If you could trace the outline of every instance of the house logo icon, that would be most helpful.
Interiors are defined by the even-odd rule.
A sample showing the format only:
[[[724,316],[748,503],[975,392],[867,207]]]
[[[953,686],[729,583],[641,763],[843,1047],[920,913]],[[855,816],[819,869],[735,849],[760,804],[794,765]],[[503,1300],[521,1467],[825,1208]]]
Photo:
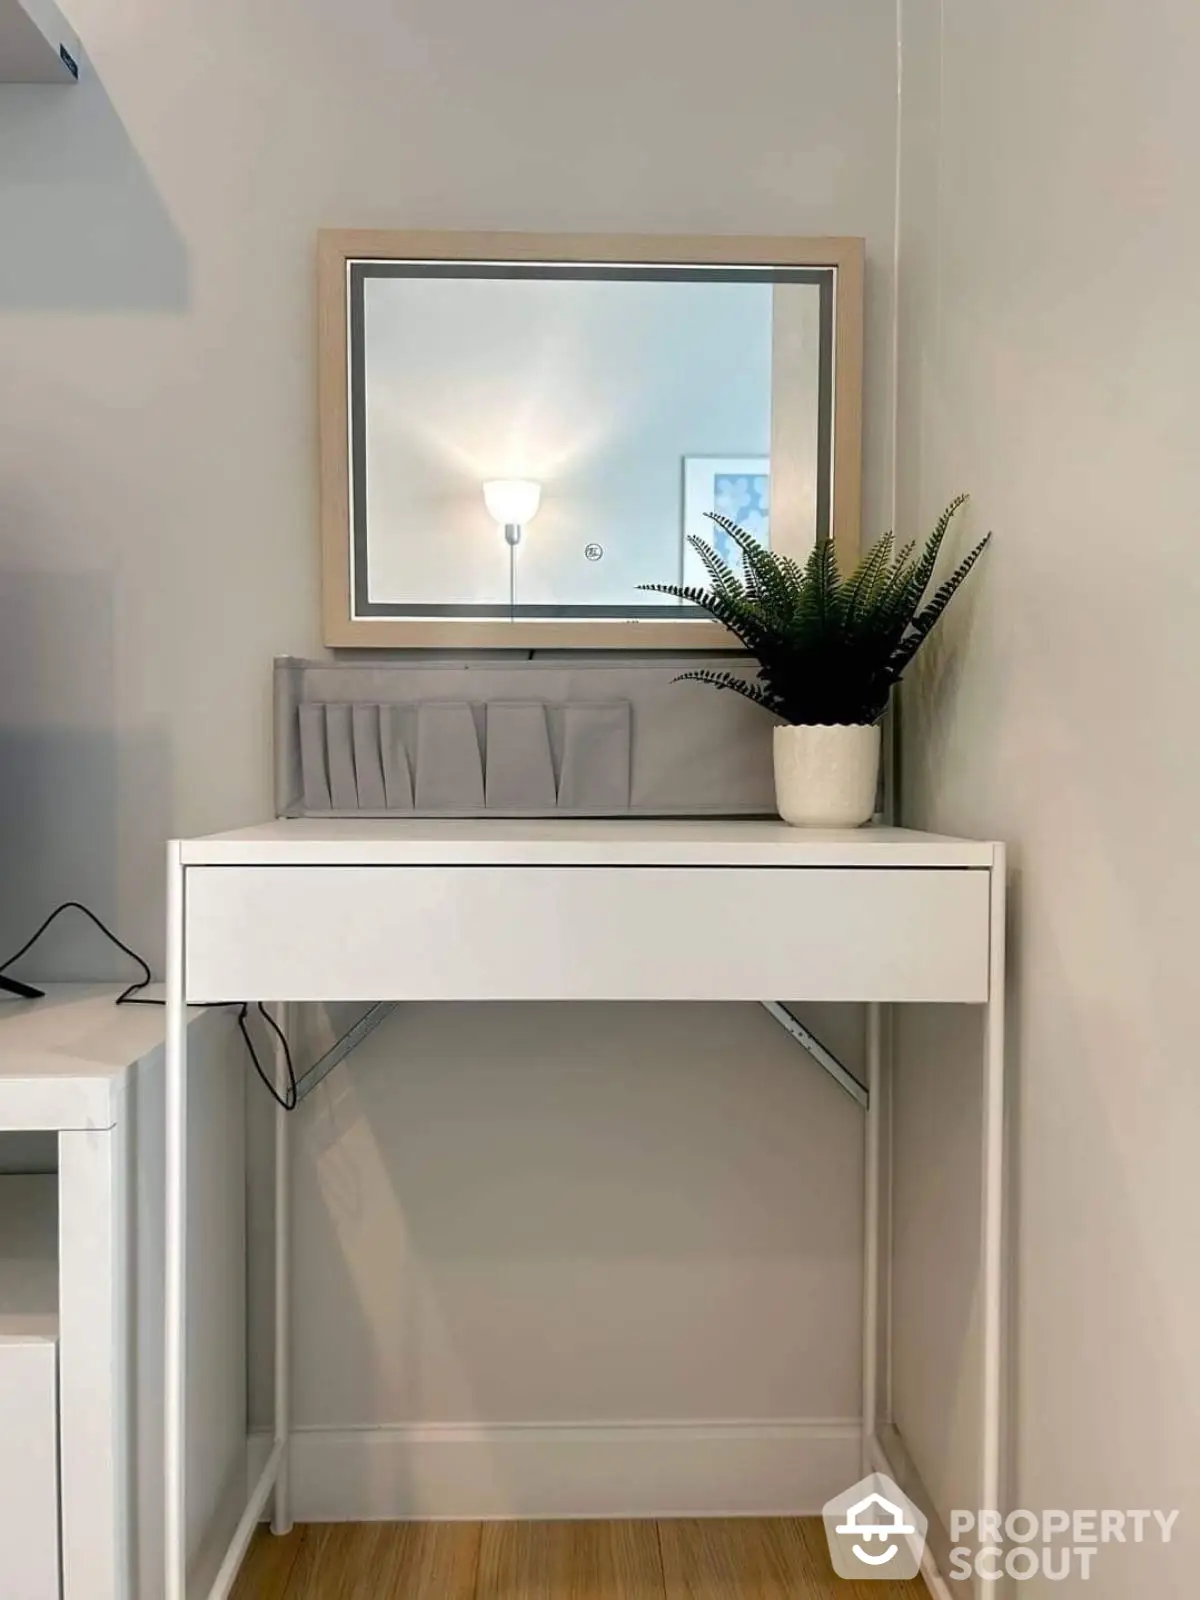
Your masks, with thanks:
[[[913,1578],[919,1574],[928,1521],[888,1476],[876,1472],[829,1502],[822,1511],[834,1570],[842,1578],[862,1580],[876,1578],[892,1581]]]
[[[882,1546],[880,1554],[874,1556],[868,1549],[855,1546],[854,1553],[865,1565],[883,1566],[899,1554],[899,1545],[888,1541],[916,1532],[915,1528],[905,1521],[904,1510],[878,1493],[872,1493],[850,1508],[846,1515],[846,1521],[837,1528],[837,1533],[861,1540],[868,1546],[873,1539],[879,1537]],[[861,1520],[869,1511],[875,1520],[869,1522]]]

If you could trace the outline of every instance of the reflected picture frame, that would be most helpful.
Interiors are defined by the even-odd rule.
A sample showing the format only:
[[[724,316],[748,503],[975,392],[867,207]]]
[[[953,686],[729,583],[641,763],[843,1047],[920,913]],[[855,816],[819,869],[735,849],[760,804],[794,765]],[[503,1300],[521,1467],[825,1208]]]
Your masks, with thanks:
[[[700,538],[740,574],[742,557],[733,541],[712,519],[714,514],[723,515],[747,530],[764,546],[770,548],[770,458],[765,456],[690,456],[683,459],[683,506],[680,581],[684,587],[710,588],[710,577],[692,541]]]
[[[856,557],[859,548],[861,505],[863,285],[864,242],[857,238],[793,238],[762,236],[575,235],[373,230],[322,230],[317,243],[319,486],[323,641],[330,648],[673,650],[682,652],[739,648],[719,624],[696,614],[669,621],[627,617],[508,621],[449,616],[412,618],[363,616],[355,607],[353,506],[354,492],[351,440],[351,276],[354,265],[374,262],[590,264],[828,269],[833,286],[828,432],[830,462],[827,527],[844,560]]]

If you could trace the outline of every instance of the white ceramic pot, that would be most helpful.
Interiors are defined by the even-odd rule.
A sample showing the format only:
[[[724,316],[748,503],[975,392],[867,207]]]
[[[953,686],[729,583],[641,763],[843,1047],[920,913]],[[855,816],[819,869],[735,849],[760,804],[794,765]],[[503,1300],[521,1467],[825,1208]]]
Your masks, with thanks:
[[[857,827],[870,820],[875,811],[881,750],[881,731],[878,725],[787,725],[775,727],[773,739],[774,770],[777,806],[782,818],[793,826],[835,828]]]

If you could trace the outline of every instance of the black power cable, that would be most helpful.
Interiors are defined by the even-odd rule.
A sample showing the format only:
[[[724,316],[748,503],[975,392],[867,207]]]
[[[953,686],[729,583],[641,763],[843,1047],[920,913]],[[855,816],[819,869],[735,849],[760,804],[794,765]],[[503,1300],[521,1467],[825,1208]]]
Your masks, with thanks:
[[[143,976],[123,990],[116,998],[115,1005],[165,1006],[165,1001],[144,996],[140,993],[152,982],[151,970],[145,959],[126,944],[88,906],[76,901],[66,901],[54,909],[20,949],[0,964],[0,977],[27,954],[61,914],[69,910],[79,911],[117,948],[140,968]],[[289,1112],[295,1109],[299,1101],[298,1086],[289,1042],[274,1018],[260,1001],[255,1003],[258,1014],[276,1036],[282,1048],[287,1081],[284,1093],[280,1093],[262,1065],[249,1031],[248,1020],[250,1002],[225,1002],[238,1007],[236,1021],[257,1075],[278,1106]]]
[[[163,1002],[137,997],[140,991],[148,986],[152,980],[150,968],[143,958],[120,940],[101,920],[94,912],[80,902],[69,901],[63,903],[48,915],[36,931],[17,952],[0,965],[0,976],[5,973],[33,948],[38,941],[62,913],[68,910],[77,910],[87,917],[106,937],[142,970],[143,978],[127,987],[117,998],[115,1004],[163,1004]]]
[[[239,1002],[237,1023],[258,1076],[278,1106],[286,1112],[294,1111],[299,1103],[298,1086],[289,1042],[277,1022],[260,1001],[255,1004],[260,1017],[275,1034],[282,1048],[287,1079],[285,1091],[281,1095],[261,1065],[248,1029],[249,1002]]]

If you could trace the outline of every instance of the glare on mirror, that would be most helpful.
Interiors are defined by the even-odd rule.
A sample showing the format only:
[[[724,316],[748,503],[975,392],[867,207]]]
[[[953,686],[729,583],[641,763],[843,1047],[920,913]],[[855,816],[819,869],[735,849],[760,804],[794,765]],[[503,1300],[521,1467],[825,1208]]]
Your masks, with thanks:
[[[832,275],[824,269],[598,267],[371,261],[350,268],[350,352],[354,611],[363,617],[674,618],[694,615],[691,608],[638,591],[639,583],[706,581],[687,536],[699,533],[722,550],[729,542],[705,514],[717,511],[752,531],[762,541],[803,554],[829,527]]]

